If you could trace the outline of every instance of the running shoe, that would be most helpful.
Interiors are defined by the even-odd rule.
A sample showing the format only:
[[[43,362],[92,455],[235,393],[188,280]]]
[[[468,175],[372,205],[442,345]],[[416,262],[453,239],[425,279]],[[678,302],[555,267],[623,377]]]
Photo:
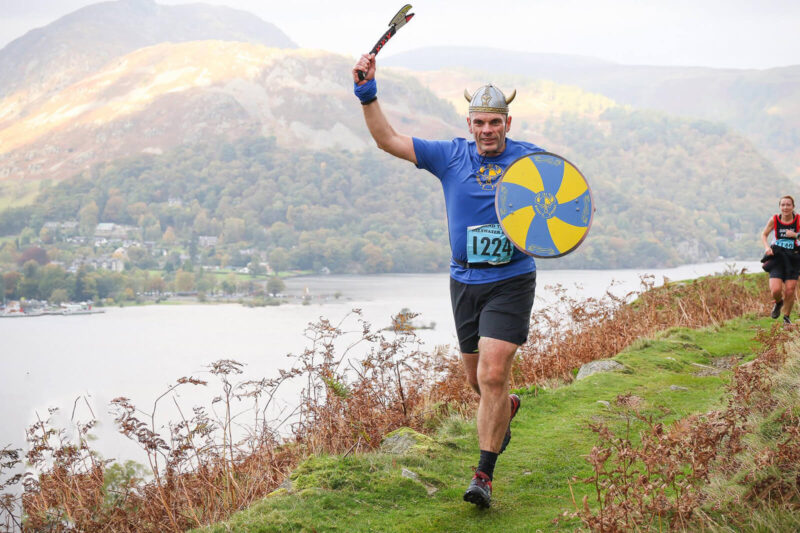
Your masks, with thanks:
[[[782,300],[775,303],[771,313],[771,318],[776,319],[780,316],[780,312],[783,305],[783,300]]]
[[[509,443],[511,439],[511,421],[515,416],[518,410],[521,405],[521,400],[518,395],[514,394],[510,394],[509,399],[511,403],[511,413],[508,427],[501,445],[501,447],[498,453],[499,454],[503,453]]]
[[[790,316],[784,315],[783,318],[783,322],[784,326],[789,325],[793,324],[792,323],[789,317]]]
[[[480,471],[476,471],[463,497],[464,501],[474,504],[482,508],[488,508],[491,502],[492,482],[486,474]]]

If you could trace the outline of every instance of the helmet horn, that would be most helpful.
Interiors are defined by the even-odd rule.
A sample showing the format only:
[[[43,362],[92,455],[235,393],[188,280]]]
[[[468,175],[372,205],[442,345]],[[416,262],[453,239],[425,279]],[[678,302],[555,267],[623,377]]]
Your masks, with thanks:
[[[467,101],[470,102],[472,101],[472,97],[466,88],[464,90],[464,96]]]
[[[516,95],[516,90],[515,88],[507,99],[506,97],[506,104],[510,104],[514,99]]]

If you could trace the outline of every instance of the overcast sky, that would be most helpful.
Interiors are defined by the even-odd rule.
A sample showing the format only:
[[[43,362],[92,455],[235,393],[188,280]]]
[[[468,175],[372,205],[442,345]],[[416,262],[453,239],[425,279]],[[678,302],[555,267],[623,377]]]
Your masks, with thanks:
[[[596,57],[625,64],[680,65],[743,68],[765,68],[800,64],[800,0],[605,0],[420,0],[412,3],[416,17],[390,42],[382,53],[386,55],[424,46],[441,45],[482,46],[532,52],[573,54]],[[278,26],[301,47],[318,48],[353,56],[369,50],[384,30],[393,14],[402,6],[402,2],[337,0],[208,0],[209,4],[225,5],[248,11]],[[0,0],[0,48],[35,27],[41,27],[78,8],[94,3],[90,0]],[[197,3],[183,0],[159,0],[161,4]]]

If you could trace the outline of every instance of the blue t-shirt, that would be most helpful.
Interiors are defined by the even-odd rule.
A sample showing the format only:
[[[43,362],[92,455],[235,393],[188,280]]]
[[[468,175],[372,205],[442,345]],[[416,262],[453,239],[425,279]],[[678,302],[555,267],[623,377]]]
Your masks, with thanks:
[[[498,281],[534,271],[536,267],[533,258],[512,246],[513,252],[509,262],[488,268],[470,269],[459,265],[453,258],[463,263],[469,262],[468,251],[468,233],[473,227],[490,224],[499,224],[495,209],[495,191],[498,181],[506,167],[524,155],[544,150],[535,145],[506,138],[505,150],[497,157],[483,157],[477,151],[475,142],[460,137],[449,141],[430,141],[413,137],[413,142],[418,168],[427,170],[436,176],[442,183],[446,206],[451,253],[450,276],[461,283],[476,284]]]

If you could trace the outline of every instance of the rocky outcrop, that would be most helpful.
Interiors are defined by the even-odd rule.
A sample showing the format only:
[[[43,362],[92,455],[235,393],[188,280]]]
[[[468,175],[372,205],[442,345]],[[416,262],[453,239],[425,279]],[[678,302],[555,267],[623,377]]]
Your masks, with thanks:
[[[577,381],[581,380],[597,373],[619,371],[624,370],[625,367],[621,364],[611,359],[607,359],[603,360],[596,360],[582,365],[575,379]]]

